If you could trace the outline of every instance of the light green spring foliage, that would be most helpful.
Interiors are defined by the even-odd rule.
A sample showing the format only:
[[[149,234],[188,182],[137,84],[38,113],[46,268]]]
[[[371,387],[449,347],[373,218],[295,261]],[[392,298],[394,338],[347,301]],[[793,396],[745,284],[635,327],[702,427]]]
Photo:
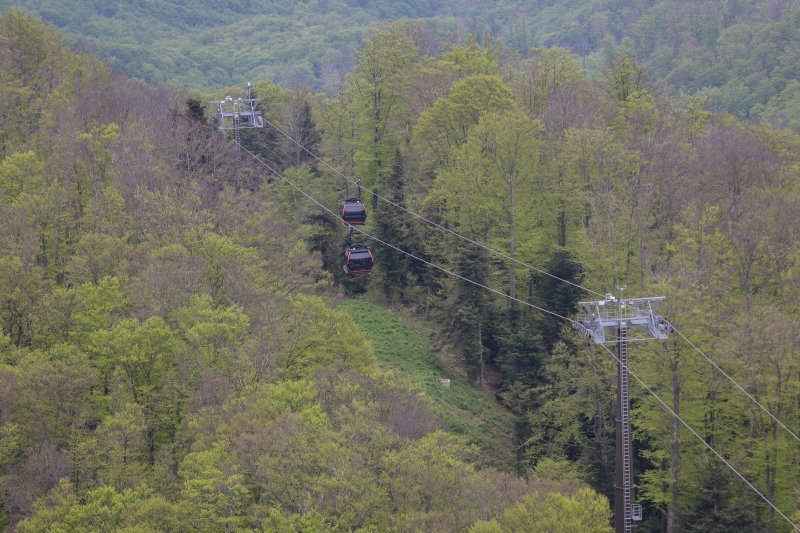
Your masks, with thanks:
[[[178,474],[183,481],[179,500],[188,512],[181,517],[183,523],[193,529],[231,530],[243,525],[242,513],[249,498],[243,474],[239,470],[235,457],[228,451],[226,443],[218,442],[209,450],[193,452],[185,457],[180,466]]]
[[[490,112],[508,109],[511,105],[511,92],[499,77],[491,75],[476,75],[460,80],[453,84],[448,95],[438,99],[420,115],[417,125],[414,130],[414,145],[421,155],[426,167],[447,166],[453,153],[465,142],[470,129],[478,123],[482,115]]]
[[[139,85],[121,89],[104,66],[58,49],[64,60],[52,69],[51,106],[43,109],[42,124],[53,126],[34,131],[29,146],[20,132],[8,130],[0,166],[3,253],[0,257],[1,391],[0,416],[0,523],[25,531],[129,531],[266,529],[271,530],[340,530],[462,529],[517,502],[528,490],[517,475],[477,468],[478,450],[443,430],[426,402],[408,383],[378,371],[372,343],[347,313],[302,290],[328,289],[327,280],[287,219],[292,210],[277,206],[269,189],[237,190],[245,178],[224,153],[225,141],[184,115],[182,105],[142,117],[106,117],[98,103],[114,91],[133,90],[129,98],[160,101]],[[391,163],[385,156],[409,138],[396,127],[408,119],[411,108],[399,72],[418,57],[408,33],[412,24],[377,29],[353,77],[353,97],[381,96],[353,108],[355,167],[373,175]],[[498,107],[511,105],[509,90],[495,77],[484,74],[496,69],[497,57],[473,44],[452,50],[445,60],[456,76],[477,76],[488,92],[498,93]],[[292,94],[258,83],[255,90],[277,107]],[[288,172],[310,188],[319,178],[308,165]],[[465,84],[455,94],[457,103],[479,102]],[[39,27],[13,13],[23,34]],[[19,81],[43,91],[29,72]]]
[[[349,77],[352,89],[356,92],[359,105],[355,109],[356,136],[355,141],[355,174],[368,188],[383,185],[393,162],[392,156],[399,142],[397,126],[407,120],[407,111],[402,97],[408,86],[407,73],[418,53],[416,44],[409,36],[409,23],[395,23],[375,28],[356,55],[354,68]]]
[[[178,329],[189,348],[195,352],[201,368],[222,368],[235,358],[236,354],[246,339],[250,325],[249,318],[239,306],[222,307],[214,305],[211,295],[196,295],[191,298],[187,305],[174,310],[170,317],[171,321]]]
[[[470,533],[508,533],[522,531],[546,531],[558,533],[565,533],[577,531],[587,531],[595,533],[609,533],[614,530],[609,524],[610,514],[607,500],[588,489],[581,489],[571,496],[556,494],[542,495],[535,493],[524,498],[522,502],[508,509],[498,518],[488,522],[478,522],[469,529]]]
[[[21,194],[36,191],[42,184],[42,171],[41,162],[33,150],[22,153],[14,153],[10,157],[4,158],[0,164],[0,194],[4,202],[11,203],[17,201]]]
[[[275,507],[269,510],[269,514],[262,526],[265,531],[270,531],[292,533],[320,533],[334,530],[330,526],[326,525],[324,516],[315,511],[303,514],[297,514],[286,516],[283,512],[280,507]]]
[[[145,487],[119,492],[110,487],[102,487],[88,492],[80,499],[72,487],[64,478],[48,497],[46,504],[41,505],[35,517],[21,522],[17,525],[17,530],[23,532],[49,531],[56,532],[80,531],[95,532],[109,531],[150,532],[169,530],[180,531],[185,524],[178,515],[178,506],[172,504],[162,496]]]
[[[89,342],[89,337],[93,332],[109,328],[125,316],[130,309],[129,296],[120,279],[113,277],[106,277],[97,285],[89,283],[82,285],[75,293],[76,303],[71,317],[70,340],[77,345],[84,345]]]
[[[320,367],[339,366],[361,370],[367,369],[375,361],[372,348],[365,336],[345,312],[329,308],[319,297],[299,295],[291,300],[291,305],[294,312],[290,317],[287,326],[287,338],[284,359],[281,363],[281,376],[287,378],[307,377],[315,369]]]

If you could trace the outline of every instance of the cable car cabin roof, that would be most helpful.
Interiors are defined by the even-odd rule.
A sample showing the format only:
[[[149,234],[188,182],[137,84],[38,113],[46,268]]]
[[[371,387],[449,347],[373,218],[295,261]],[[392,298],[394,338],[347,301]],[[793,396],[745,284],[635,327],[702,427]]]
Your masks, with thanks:
[[[342,205],[341,215],[343,220],[347,223],[353,225],[361,225],[365,224],[367,216],[365,207],[363,203],[360,199],[353,198],[344,201]]]
[[[348,247],[345,253],[345,260],[344,271],[348,274],[369,274],[374,263],[374,258],[368,247],[362,244],[357,244]]]

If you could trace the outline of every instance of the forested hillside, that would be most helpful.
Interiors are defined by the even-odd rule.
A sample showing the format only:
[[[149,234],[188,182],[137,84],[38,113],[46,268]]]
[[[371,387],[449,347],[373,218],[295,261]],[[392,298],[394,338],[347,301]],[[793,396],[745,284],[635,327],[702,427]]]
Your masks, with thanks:
[[[297,208],[279,185],[269,185],[261,169],[237,164],[234,147],[202,119],[202,102],[186,92],[148,87],[122,77],[88,55],[68,52],[54,30],[13,10],[0,16],[0,478],[0,529],[22,531],[235,531],[459,530],[516,524],[535,529],[555,528],[570,511],[568,528],[608,531],[609,503],[575,476],[560,475],[554,466],[528,478],[478,465],[485,453],[446,428],[429,399],[399,374],[378,370],[371,342],[344,311],[327,305],[336,293],[320,265],[319,254],[309,252],[291,215]]]
[[[613,360],[564,321],[532,310],[527,303],[569,316],[577,300],[598,298],[435,228],[428,220],[519,261],[598,291],[635,296],[666,295],[665,317],[723,368],[765,409],[759,408],[676,333],[666,342],[632,343],[632,370],[787,516],[799,518],[798,440],[777,423],[800,428],[800,363],[796,315],[798,299],[800,136],[788,131],[743,124],[726,115],[713,114],[694,101],[685,110],[652,85],[632,57],[620,52],[609,59],[595,84],[584,77],[579,58],[562,49],[541,50],[527,60],[509,60],[470,41],[432,54],[427,34],[414,24],[393,24],[376,29],[356,55],[356,66],[335,98],[285,90],[268,83],[256,84],[266,118],[288,136],[271,127],[242,138],[288,179],[332,209],[356,189],[345,178],[360,179],[370,211],[366,232],[419,258],[459,274],[462,280],[363,236],[376,253],[377,265],[368,279],[344,277],[340,257],[347,238],[336,221],[296,193],[282,196],[306,221],[307,240],[322,256],[326,269],[351,294],[365,294],[434,318],[442,327],[442,339],[457,348],[469,377],[496,389],[498,398],[516,415],[515,437],[522,466],[561,463],[610,497],[614,469]],[[641,388],[633,398],[638,496],[646,504],[644,530],[787,530],[788,524]],[[518,300],[499,297],[465,280],[479,282]],[[323,156],[327,166],[289,140]]]
[[[589,80],[580,57],[563,48],[537,49],[527,57],[508,55],[487,40],[439,41],[425,24],[398,22],[375,27],[353,54],[353,68],[333,94],[253,80],[268,127],[242,132],[243,145],[282,175],[273,175],[248,156],[207,125],[206,96],[130,82],[87,55],[68,52],[52,29],[10,10],[0,23],[0,120],[3,148],[0,164],[0,320],[2,325],[0,470],[6,521],[27,532],[53,523],[68,529],[142,527],[289,530],[430,530],[515,531],[607,529],[614,468],[613,359],[556,315],[572,316],[578,300],[597,297],[576,286],[627,296],[668,296],[661,310],[673,325],[727,371],[762,407],[750,401],[676,332],[666,341],[630,344],[631,369],[789,519],[800,520],[800,444],[779,422],[800,429],[800,276],[800,135],[716,113],[699,98],[678,103],[625,51],[610,51]],[[640,531],[789,531],[791,526],[634,381],[632,395],[637,496],[646,509]],[[435,347],[478,388],[492,393],[512,416],[517,475],[477,466],[492,461],[468,424],[454,425],[433,394],[421,394],[402,373],[379,371],[372,342],[390,344],[360,303],[337,306],[336,300],[353,297],[404,310],[435,329]],[[341,254],[349,239],[340,221],[303,196],[302,190],[333,211],[356,190],[349,180],[360,180],[370,216],[363,230],[390,245],[359,235],[375,252],[376,265],[370,276],[346,277]],[[395,361],[410,351],[409,342],[395,341]]]
[[[114,69],[149,82],[168,82],[207,90],[267,78],[290,88],[302,84],[332,93],[353,65],[354,54],[371,24],[396,19],[424,19],[430,47],[438,36],[452,43],[472,33],[482,42],[502,43],[504,52],[530,56],[532,48],[562,46],[582,57],[582,64],[594,78],[611,50],[622,49],[635,57],[654,80],[665,83],[673,95],[697,95],[715,108],[742,118],[800,130],[800,43],[800,4],[795,0],[561,0],[474,2],[466,0],[447,1],[363,2],[336,0],[296,2],[270,2],[263,0],[236,2],[197,0],[190,2],[160,2],[0,0],[0,7],[19,6],[36,13],[70,35],[75,44],[101,56]]]

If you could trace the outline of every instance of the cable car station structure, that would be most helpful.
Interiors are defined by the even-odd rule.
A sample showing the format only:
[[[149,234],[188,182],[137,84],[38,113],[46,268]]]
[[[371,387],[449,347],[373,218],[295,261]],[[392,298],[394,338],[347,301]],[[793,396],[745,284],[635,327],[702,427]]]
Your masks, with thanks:
[[[634,499],[628,372],[628,328],[637,327],[645,330],[644,336],[637,336],[635,340],[667,340],[671,328],[665,320],[656,313],[659,304],[665,300],[663,296],[646,298],[618,299],[609,294],[604,300],[595,301],[577,302],[583,309],[583,313],[579,318],[577,328],[582,331],[597,344],[618,343],[618,373],[617,377],[618,395],[616,409],[616,458],[614,515],[616,533],[626,533],[634,531],[634,522],[642,521],[642,507]],[[607,341],[606,329],[616,329],[616,337]]]
[[[256,107],[262,100],[258,98],[252,98],[252,88],[248,82],[248,98],[234,98],[226,95],[225,99],[217,101],[209,101],[208,103],[213,106],[216,112],[209,116],[211,120],[217,122],[217,127],[220,131],[233,130],[234,134],[234,139],[238,147],[241,145],[241,129],[263,128],[265,123],[261,113]]]

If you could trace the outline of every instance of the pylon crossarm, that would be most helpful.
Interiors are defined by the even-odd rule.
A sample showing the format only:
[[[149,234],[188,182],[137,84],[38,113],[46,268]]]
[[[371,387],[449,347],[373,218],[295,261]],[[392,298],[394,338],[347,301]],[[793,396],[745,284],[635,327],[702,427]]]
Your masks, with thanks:
[[[606,328],[616,328],[621,320],[630,326],[638,326],[646,330],[650,336],[645,338],[637,335],[636,340],[655,339],[662,340],[668,338],[669,328],[667,322],[660,316],[655,313],[659,303],[665,300],[665,297],[634,298],[628,299],[617,299],[609,294],[605,300],[578,302],[584,311],[578,318],[579,326],[575,326],[599,344],[608,342],[605,332]]]
[[[208,103],[213,106],[216,112],[210,116],[211,120],[217,122],[219,130],[225,130],[238,128],[242,129],[255,128],[263,128],[265,123],[260,111],[257,108],[257,104],[261,102],[261,99],[253,98],[233,98],[229,96],[224,99],[217,101],[209,101]],[[238,126],[234,123],[238,121]]]

